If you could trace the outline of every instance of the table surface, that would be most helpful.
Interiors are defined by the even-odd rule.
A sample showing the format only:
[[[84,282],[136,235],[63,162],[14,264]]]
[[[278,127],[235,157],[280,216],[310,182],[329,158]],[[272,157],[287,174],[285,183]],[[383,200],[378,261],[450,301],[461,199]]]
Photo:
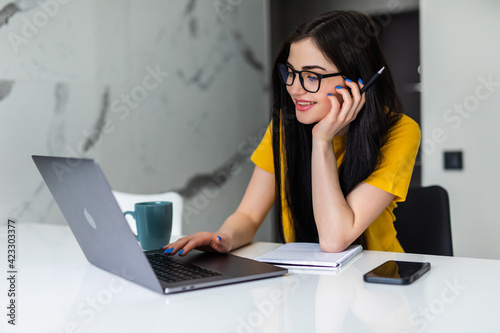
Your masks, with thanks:
[[[16,293],[16,326],[7,324],[9,282],[5,277],[0,280],[1,307],[3,311],[0,326],[2,332],[276,332],[500,332],[500,288],[498,284],[500,272],[500,261],[494,260],[364,251],[340,271],[292,271],[285,276],[164,296],[117,277],[88,263],[68,227],[33,223],[18,225],[16,232],[17,270]],[[363,282],[363,274],[380,264],[390,259],[431,262],[431,271],[411,285],[403,286],[372,284]],[[232,253],[252,259],[275,248],[280,244],[255,242]],[[7,277],[6,226],[2,224],[0,232],[1,247],[4,251],[4,273]]]

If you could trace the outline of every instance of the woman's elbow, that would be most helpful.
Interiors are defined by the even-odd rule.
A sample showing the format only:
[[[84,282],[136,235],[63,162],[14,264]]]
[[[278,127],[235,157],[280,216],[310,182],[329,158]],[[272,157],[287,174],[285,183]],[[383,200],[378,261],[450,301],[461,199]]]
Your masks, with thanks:
[[[320,240],[319,244],[322,251],[329,253],[335,253],[344,251],[350,244],[350,242],[347,242],[338,240],[322,241]]]

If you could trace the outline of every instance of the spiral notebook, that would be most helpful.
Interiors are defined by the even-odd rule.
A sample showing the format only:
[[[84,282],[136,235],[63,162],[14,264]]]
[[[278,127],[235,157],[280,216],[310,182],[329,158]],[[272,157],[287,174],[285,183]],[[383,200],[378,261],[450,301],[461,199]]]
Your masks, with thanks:
[[[256,260],[277,265],[318,268],[339,269],[355,256],[362,251],[362,245],[352,245],[342,252],[333,253],[329,253],[322,251],[318,243],[305,243],[291,242],[283,245],[276,249],[254,259]]]

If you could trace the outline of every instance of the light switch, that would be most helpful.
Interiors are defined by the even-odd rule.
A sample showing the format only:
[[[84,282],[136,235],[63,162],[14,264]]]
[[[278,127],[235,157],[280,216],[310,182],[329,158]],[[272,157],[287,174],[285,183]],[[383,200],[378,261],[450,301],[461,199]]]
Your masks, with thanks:
[[[462,151],[447,151],[449,152],[444,152],[444,169],[447,170],[462,170],[463,168],[463,155]]]

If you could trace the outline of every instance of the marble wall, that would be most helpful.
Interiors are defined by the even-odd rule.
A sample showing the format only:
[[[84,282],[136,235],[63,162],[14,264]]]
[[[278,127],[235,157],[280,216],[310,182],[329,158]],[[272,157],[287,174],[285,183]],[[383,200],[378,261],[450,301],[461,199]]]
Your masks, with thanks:
[[[267,0],[42,0],[0,1],[0,131],[2,139],[0,143],[0,208],[3,224],[8,218],[44,223],[65,223],[63,218],[30,158],[34,154],[95,158],[99,162],[113,190],[138,193],[154,193],[176,190],[185,198],[184,231],[188,233],[198,230],[215,230],[237,206],[243,194],[253,169],[249,156],[263,134],[268,118],[269,100],[269,17]],[[270,227],[268,220],[257,237],[263,240],[270,240]]]

